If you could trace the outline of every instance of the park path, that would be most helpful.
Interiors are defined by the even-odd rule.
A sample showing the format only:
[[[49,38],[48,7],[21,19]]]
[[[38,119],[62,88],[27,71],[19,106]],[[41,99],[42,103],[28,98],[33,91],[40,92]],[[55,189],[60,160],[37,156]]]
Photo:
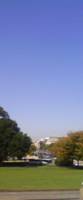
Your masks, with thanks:
[[[80,192],[77,190],[74,190],[70,191],[36,191],[20,192],[0,192],[0,200],[80,200]]]

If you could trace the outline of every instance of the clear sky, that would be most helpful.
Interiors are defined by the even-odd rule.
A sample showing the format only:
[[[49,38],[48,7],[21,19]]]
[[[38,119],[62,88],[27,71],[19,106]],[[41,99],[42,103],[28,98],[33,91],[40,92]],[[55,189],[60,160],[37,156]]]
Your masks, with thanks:
[[[16,120],[23,131],[29,133],[32,137],[55,136],[65,135],[64,134],[69,131],[83,129],[83,0],[0,0],[0,105],[4,107],[9,113],[11,117]]]

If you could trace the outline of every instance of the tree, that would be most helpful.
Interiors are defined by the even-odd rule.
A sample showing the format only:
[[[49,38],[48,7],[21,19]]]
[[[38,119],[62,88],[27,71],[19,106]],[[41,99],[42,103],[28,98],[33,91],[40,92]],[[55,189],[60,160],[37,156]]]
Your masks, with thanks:
[[[33,153],[36,152],[37,148],[35,145],[35,144],[32,143],[29,150],[29,154],[31,155],[35,154]]]
[[[56,143],[52,143],[48,145],[47,144],[47,149],[52,155],[56,157]]]
[[[73,159],[77,160],[78,162],[78,166],[79,164],[79,160],[83,160],[83,131],[79,131],[77,132],[71,133],[68,135],[70,138],[72,142],[72,147],[73,155]]]
[[[9,119],[9,114],[2,108],[4,107],[0,107],[0,118]]]
[[[25,134],[21,132],[19,127],[18,126],[16,122],[10,119],[8,113],[3,109],[1,109],[1,112],[0,117],[1,115],[0,122],[0,161],[2,161],[6,160],[10,157],[14,157],[21,158],[28,152],[31,144],[31,138]],[[5,115],[5,113],[4,115],[2,111],[5,111],[3,112],[8,114]]]
[[[15,134],[16,135],[19,131],[20,129],[18,128],[17,123],[13,121],[10,119],[1,118],[0,121],[0,161],[7,160],[9,155],[10,149],[10,144]]]
[[[60,165],[61,166],[69,166],[73,164],[72,153],[72,143],[69,137],[63,137],[62,139],[58,139],[60,140],[56,142],[55,151],[56,156],[57,160],[56,158],[56,164]]]
[[[79,164],[79,160],[83,160],[83,131],[79,132],[76,132],[68,134],[67,136],[60,139],[55,143],[54,148],[53,150],[55,154],[57,159],[56,158],[56,163],[59,165],[63,165],[68,166],[73,165],[73,161],[74,159],[78,161],[78,166]]]
[[[20,132],[18,134],[13,137],[13,139],[10,144],[10,158],[11,156],[14,160],[14,158],[18,158],[19,160],[23,158],[22,157],[26,156],[29,150],[31,144],[31,140],[30,137],[27,136],[27,134],[22,134],[24,133]]]

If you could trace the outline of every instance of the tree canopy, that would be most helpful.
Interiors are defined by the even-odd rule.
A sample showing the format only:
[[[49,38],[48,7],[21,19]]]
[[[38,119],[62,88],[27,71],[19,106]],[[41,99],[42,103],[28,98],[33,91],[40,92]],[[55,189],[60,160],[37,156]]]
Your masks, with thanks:
[[[73,160],[77,160],[78,162],[78,166],[79,164],[79,160],[83,160],[83,131],[77,131],[79,132],[74,132],[69,134],[65,137],[61,138],[55,143],[54,143],[49,146],[49,150],[55,155],[56,159],[56,164],[59,165],[68,166],[73,165]]]
[[[5,111],[3,107],[0,106],[0,118],[9,119],[9,114]]]
[[[11,119],[10,118],[8,113],[1,107],[0,108],[0,161],[8,160],[10,158],[16,158],[20,159],[28,153],[30,147],[32,142],[30,137],[26,134],[24,134],[24,133],[20,131],[20,129],[17,124],[16,122]]]

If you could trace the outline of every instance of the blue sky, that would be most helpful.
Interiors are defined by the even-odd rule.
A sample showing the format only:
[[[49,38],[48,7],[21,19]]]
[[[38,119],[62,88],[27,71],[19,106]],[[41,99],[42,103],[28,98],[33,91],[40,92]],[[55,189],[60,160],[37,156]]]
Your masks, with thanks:
[[[11,0],[0,0],[0,105],[4,107],[9,113],[11,117],[16,120],[23,131],[28,133],[32,137],[57,136],[63,135],[70,131],[83,129],[83,1],[81,0]]]

